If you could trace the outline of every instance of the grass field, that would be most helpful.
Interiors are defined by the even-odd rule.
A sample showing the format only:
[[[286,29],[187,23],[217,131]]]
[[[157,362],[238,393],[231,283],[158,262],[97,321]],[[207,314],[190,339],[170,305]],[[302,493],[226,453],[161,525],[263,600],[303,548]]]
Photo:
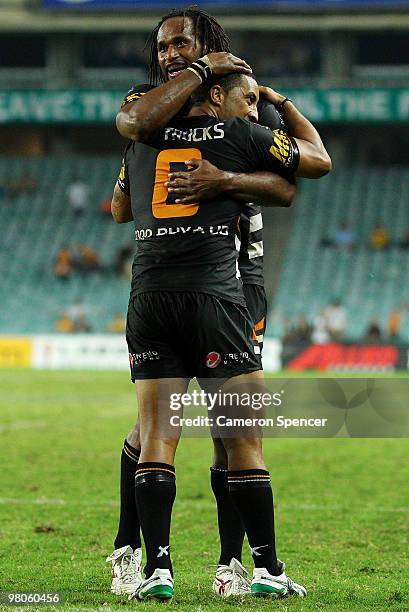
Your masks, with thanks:
[[[310,596],[304,600],[220,600],[210,592],[212,576],[218,556],[218,544],[215,508],[209,484],[210,442],[202,439],[186,439],[181,442],[176,466],[178,493],[174,511],[172,546],[175,572],[175,597],[167,607],[183,611],[232,610],[239,606],[244,610],[409,610],[408,533],[408,468],[409,440],[312,439],[266,440],[265,451],[271,471],[277,509],[277,540],[279,556],[286,561],[289,575],[307,587]],[[119,456],[123,439],[133,422],[135,412],[134,391],[126,373],[0,371],[0,590],[63,592],[65,609],[120,609],[124,606],[146,610],[160,609],[161,604],[129,602],[109,594],[110,570],[104,559],[112,550],[118,515]],[[251,567],[247,546],[244,561]]]

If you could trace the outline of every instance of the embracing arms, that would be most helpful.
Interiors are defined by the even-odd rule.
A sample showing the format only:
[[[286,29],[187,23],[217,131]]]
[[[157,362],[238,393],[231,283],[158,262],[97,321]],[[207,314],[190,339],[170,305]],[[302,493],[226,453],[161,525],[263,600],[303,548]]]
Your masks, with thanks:
[[[192,169],[187,172],[177,172],[170,174],[168,183],[165,184],[170,192],[179,196],[175,203],[190,203],[200,200],[208,200],[216,198],[220,193],[240,201],[247,202],[256,202],[264,206],[287,207],[291,205],[296,193],[296,186],[285,178],[270,172],[258,172],[247,174],[224,171],[219,169],[206,160],[192,159],[185,163]]]
[[[181,109],[193,93],[201,84],[200,77],[190,70],[185,70],[182,74],[167,82],[144,93],[139,97],[123,106],[116,117],[116,123],[119,133],[126,138],[146,143],[162,128],[166,126]],[[227,52],[210,53],[206,56],[210,64],[213,75],[218,76],[225,75],[233,72],[247,74],[251,74],[251,68],[245,61]]]
[[[318,132],[312,124],[296,107],[292,101],[287,101],[280,110],[283,116],[288,134],[296,140],[298,146],[300,157],[298,168],[295,174],[301,177],[314,179],[322,177],[330,171],[332,167],[331,159],[325,148],[321,138]],[[285,100],[284,96],[267,87],[260,87],[260,94],[277,107]]]
[[[191,159],[186,162],[191,169],[187,172],[175,172],[170,174],[167,185],[169,192],[178,196],[177,202],[184,203],[190,203],[202,199],[213,199],[221,192],[241,201],[254,201],[265,206],[288,206],[292,203],[296,190],[295,184],[278,175],[271,172],[257,172],[250,174],[224,172],[216,168],[204,160]],[[292,146],[287,135],[291,136],[297,145],[299,156],[298,166],[295,171],[295,176],[313,179],[321,178],[331,170],[332,164],[318,131],[314,127],[291,102],[287,101],[281,109],[285,119],[286,130],[273,130],[274,142],[274,147],[277,153],[276,157],[280,158],[283,151],[282,147],[288,149]],[[269,88],[260,87],[260,92],[263,97],[272,104],[278,107],[285,97]]]
[[[213,198],[220,194],[225,194],[241,201],[255,201],[267,206],[290,206],[297,190],[293,183],[278,175],[270,172],[257,172],[250,174],[223,172],[204,160],[190,160],[190,172],[172,174],[167,185],[169,191],[179,196],[178,203],[186,203]],[[125,137],[143,142],[147,141],[173,118],[200,84],[200,79],[192,72],[187,70],[176,78],[158,87],[139,95],[137,99],[125,104],[117,116],[117,126],[120,133]],[[282,110],[288,127],[289,134],[295,138],[300,152],[300,161],[296,175],[308,178],[319,178],[331,170],[331,160],[316,129],[296,108],[291,102],[286,102]],[[247,73],[252,71],[243,60],[227,53],[216,53],[207,55],[212,61],[212,70],[214,74],[225,74],[233,71]],[[283,96],[268,88],[261,87],[260,92],[267,100],[276,105],[285,100]],[[114,190],[113,207],[116,211],[115,220],[123,218],[117,214],[120,195],[115,198]],[[120,223],[132,220],[128,213]]]
[[[245,202],[254,201],[266,206],[290,206],[295,195],[296,187],[285,179],[277,175],[266,172],[262,172],[251,174],[240,174],[222,171],[205,160],[197,160],[197,164],[193,163],[195,169],[187,174],[190,181],[189,185],[184,185],[184,189],[194,194],[175,201],[179,203],[188,203],[217,196],[221,193],[227,194],[232,198]],[[111,203],[111,210],[112,216],[116,223],[121,224],[133,221],[130,196],[123,192],[116,182]],[[174,189],[169,191],[178,191]]]

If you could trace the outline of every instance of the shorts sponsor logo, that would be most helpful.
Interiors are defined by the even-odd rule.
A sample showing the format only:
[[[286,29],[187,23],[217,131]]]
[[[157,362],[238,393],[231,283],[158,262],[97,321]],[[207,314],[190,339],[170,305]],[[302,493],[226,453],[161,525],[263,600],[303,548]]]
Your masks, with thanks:
[[[129,353],[129,360],[131,368],[135,367],[140,364],[148,361],[152,361],[159,360],[160,357],[157,351],[146,351],[141,353]]]
[[[249,361],[250,357],[248,352],[240,352],[238,353],[232,353],[224,354],[223,359],[223,364],[225,365],[238,364],[243,364]]]
[[[221,360],[221,356],[218,352],[212,351],[211,353],[210,351],[206,357],[206,366],[211,369],[215,368],[220,364]]]

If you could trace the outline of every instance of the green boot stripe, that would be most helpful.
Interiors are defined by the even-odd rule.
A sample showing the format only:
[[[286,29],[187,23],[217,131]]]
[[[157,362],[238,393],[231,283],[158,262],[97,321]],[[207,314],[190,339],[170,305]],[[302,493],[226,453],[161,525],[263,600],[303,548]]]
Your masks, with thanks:
[[[165,585],[159,585],[152,587],[144,596],[144,598],[151,597],[156,597],[166,599],[168,599],[172,597],[174,592],[172,587]]]
[[[284,586],[280,589],[272,586],[266,585],[259,583],[255,583],[251,585],[251,592],[254,594],[266,594],[271,593],[282,594],[286,592],[286,588]]]

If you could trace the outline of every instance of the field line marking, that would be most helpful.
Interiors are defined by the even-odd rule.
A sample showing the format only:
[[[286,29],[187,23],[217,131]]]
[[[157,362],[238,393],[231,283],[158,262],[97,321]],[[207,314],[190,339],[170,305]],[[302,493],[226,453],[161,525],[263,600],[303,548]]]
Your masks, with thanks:
[[[119,502],[115,501],[105,501],[101,502],[89,501],[79,501],[75,502],[71,500],[66,500],[59,498],[39,498],[29,499],[6,497],[0,497],[0,505],[20,505],[24,506],[26,505],[30,506],[35,505],[64,506],[70,507],[75,506],[104,507],[110,506],[114,507],[119,506]]]
[[[76,507],[74,506],[105,507],[118,507],[120,502],[113,500],[98,501],[86,500],[78,501],[66,500],[59,498],[36,498],[32,499],[0,497],[0,505],[42,505]],[[288,509],[318,511],[369,511],[385,513],[409,513],[409,507],[390,507],[368,506],[361,506],[354,508],[341,505],[296,504],[280,504],[276,507],[279,511]],[[200,502],[201,505],[210,506],[214,505],[209,502]]]
[[[0,434],[6,431],[42,428],[47,426],[50,422],[43,420],[15,420],[17,421],[12,421],[5,423],[0,423]]]
[[[61,506],[66,505],[66,501],[62,499],[56,498],[52,499],[48,498],[24,499],[16,498],[9,498],[3,497],[5,498],[0,498],[0,505],[46,505]]]
[[[75,502],[71,500],[66,500],[59,498],[40,498],[28,499],[18,498],[0,497],[0,505],[38,505],[61,506],[73,507],[77,506],[98,507],[115,507],[119,506],[119,501],[104,501],[100,502],[90,501],[81,501]]]
[[[103,411],[95,415],[99,418],[113,418],[126,416],[132,418],[136,419],[137,415],[137,411],[135,410],[129,409],[131,410],[127,410],[121,409],[123,410],[117,410]]]
[[[348,507],[341,505],[330,505],[308,504],[279,504],[277,508],[289,509],[304,510],[319,511],[336,510],[334,511],[343,510],[354,510],[354,508]],[[409,507],[390,507],[368,506],[361,506],[358,508],[357,506],[356,510],[363,510],[381,512],[388,512],[409,513]]]

